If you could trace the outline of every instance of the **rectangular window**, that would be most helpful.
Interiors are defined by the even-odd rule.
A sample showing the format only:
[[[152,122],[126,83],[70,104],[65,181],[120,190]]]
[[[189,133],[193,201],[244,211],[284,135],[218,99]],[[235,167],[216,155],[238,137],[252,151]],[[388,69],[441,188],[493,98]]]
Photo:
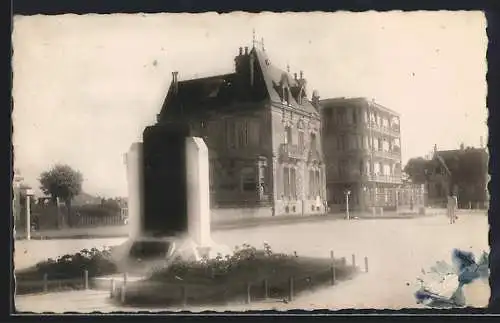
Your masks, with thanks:
[[[240,148],[245,146],[245,132],[244,125],[245,127],[245,122],[238,122],[237,125],[237,139],[238,147],[240,147]]]
[[[349,125],[353,124],[353,113],[352,109],[348,108],[346,110],[346,123]]]
[[[314,172],[311,170],[309,170],[309,195],[311,199],[314,195]]]
[[[291,194],[291,198],[296,199],[297,199],[296,182],[296,173],[295,168],[290,168],[290,178]]]
[[[283,170],[284,192],[284,196],[289,198],[290,196],[290,183],[289,168],[285,167],[284,166]]]
[[[298,136],[299,145],[299,149],[302,151],[305,147],[304,138],[304,133],[303,131],[299,131]]]
[[[315,198],[321,194],[319,194],[320,192],[320,174],[318,170],[316,171],[315,172],[315,193],[314,198]]]
[[[292,144],[292,132],[291,127],[287,126],[286,128],[285,126],[285,144]]]

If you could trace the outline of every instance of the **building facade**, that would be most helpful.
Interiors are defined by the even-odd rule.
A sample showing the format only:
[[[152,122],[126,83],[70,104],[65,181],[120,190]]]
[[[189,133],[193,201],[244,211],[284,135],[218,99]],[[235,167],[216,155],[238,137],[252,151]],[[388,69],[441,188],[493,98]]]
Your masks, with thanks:
[[[481,148],[465,147],[462,145],[460,149],[450,150],[438,150],[436,145],[434,148],[434,153],[426,168],[426,173],[428,197],[428,201],[431,206],[444,207],[447,202],[447,197],[451,194],[457,195],[458,205],[461,208],[475,208],[484,209],[488,208],[489,200],[487,185],[488,181],[488,162],[489,156],[486,148]]]
[[[402,184],[400,118],[399,114],[373,101],[362,98],[337,98],[321,100],[323,150],[325,155],[326,170],[327,200],[332,210],[340,210],[345,209],[346,201],[345,191],[350,191],[350,208],[361,211],[366,211],[377,207],[387,209],[396,208],[398,204],[398,193]]]
[[[271,63],[264,49],[254,47],[241,49],[235,59],[235,72],[211,77],[179,81],[177,72],[172,73],[172,81],[157,122],[179,121],[188,123],[195,135],[204,138],[209,150],[211,204],[213,208],[259,208],[263,215],[300,214],[324,213],[325,207],[324,200],[326,195],[324,162],[321,148],[320,115],[316,104],[319,99],[315,96],[313,102],[307,98],[306,81],[302,73],[293,75],[278,68]]]

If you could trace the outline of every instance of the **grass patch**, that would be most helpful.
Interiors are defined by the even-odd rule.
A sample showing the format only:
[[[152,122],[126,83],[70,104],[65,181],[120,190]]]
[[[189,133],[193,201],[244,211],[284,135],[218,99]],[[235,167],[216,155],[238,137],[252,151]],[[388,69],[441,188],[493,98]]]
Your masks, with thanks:
[[[248,245],[243,245],[242,248],[237,248],[232,256],[224,257],[220,256],[212,260],[205,259],[200,262],[187,262],[177,259],[169,267],[156,269],[150,276],[141,281],[127,284],[125,304],[136,306],[164,306],[186,304],[221,304],[232,302],[261,300],[267,298],[288,299],[290,295],[290,280],[293,279],[293,295],[308,290],[312,290],[321,286],[330,285],[332,281],[332,260],[273,253],[269,245],[265,245],[262,251]],[[356,269],[343,265],[339,260],[334,262],[336,281],[352,278]]]
[[[69,254],[61,256],[55,259],[50,259],[43,261],[32,267],[15,272],[16,282],[16,294],[26,294],[46,291],[79,289],[83,288],[84,282],[84,271],[87,270],[89,279],[94,277],[113,274],[117,273],[117,268],[111,257],[111,253],[110,249],[99,250],[95,248],[89,249],[84,249],[75,254]]]

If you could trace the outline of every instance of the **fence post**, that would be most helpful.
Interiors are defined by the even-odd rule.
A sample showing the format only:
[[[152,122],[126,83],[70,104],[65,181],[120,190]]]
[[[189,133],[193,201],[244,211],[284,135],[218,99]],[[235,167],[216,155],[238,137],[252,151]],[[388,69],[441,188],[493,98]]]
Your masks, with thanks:
[[[182,286],[181,284],[181,290],[182,302],[182,306],[187,306],[187,286],[183,284]]]
[[[365,262],[365,272],[366,272],[370,271],[367,269],[369,268],[368,265],[368,257],[365,256],[365,260],[364,258]]]
[[[335,285],[336,277],[335,259],[334,258],[334,253],[333,249],[330,253],[331,261],[331,269],[330,267],[331,273],[331,285]]]
[[[111,281],[110,292],[110,298],[114,298],[115,294],[115,281],[112,277]]]
[[[356,265],[355,254],[352,254],[352,267],[356,267]]]
[[[289,293],[288,297],[290,302],[293,301],[294,291],[294,280],[293,276],[289,278]]]
[[[84,289],[87,290],[89,289],[88,271],[88,270],[85,269],[83,272],[84,278]]]
[[[250,304],[251,302],[251,285],[248,281],[246,284],[246,304]]]
[[[46,293],[48,290],[48,275],[46,272],[43,276],[43,291]]]
[[[126,299],[126,293],[127,277],[127,273],[124,273],[123,276],[123,285],[121,291],[121,302],[124,303]]]
[[[268,281],[266,278],[264,281],[264,298],[267,299],[269,298],[269,292]]]

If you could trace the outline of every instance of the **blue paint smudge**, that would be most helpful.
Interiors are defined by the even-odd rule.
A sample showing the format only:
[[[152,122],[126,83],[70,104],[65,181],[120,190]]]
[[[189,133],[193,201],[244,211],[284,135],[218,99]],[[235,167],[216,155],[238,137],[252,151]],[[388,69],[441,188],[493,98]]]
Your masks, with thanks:
[[[438,261],[434,266],[430,268],[429,272],[421,271],[425,274],[429,273],[440,278],[442,283],[448,276],[452,275],[457,276],[458,286],[450,297],[444,296],[432,291],[426,286],[423,279],[419,279],[422,285],[420,289],[415,294],[416,302],[431,307],[445,308],[458,307],[464,307],[466,304],[466,298],[463,291],[464,286],[470,284],[479,279],[488,279],[489,274],[488,259],[488,254],[484,251],[477,262],[473,253],[457,249],[452,250],[452,266],[443,261]]]

